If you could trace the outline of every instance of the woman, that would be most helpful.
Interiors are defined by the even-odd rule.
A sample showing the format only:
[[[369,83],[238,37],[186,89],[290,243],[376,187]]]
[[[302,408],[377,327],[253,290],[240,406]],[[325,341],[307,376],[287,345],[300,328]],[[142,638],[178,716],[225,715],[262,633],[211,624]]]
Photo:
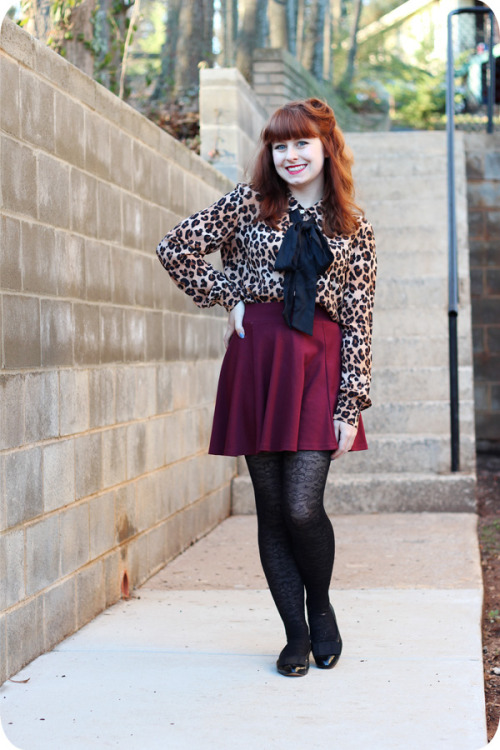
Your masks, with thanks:
[[[335,547],[333,530],[322,501],[331,458],[337,460],[348,451],[367,449],[360,412],[369,406],[372,314],[376,268],[373,232],[354,202],[351,162],[331,107],[317,99],[289,103],[278,109],[262,132],[260,147],[250,185],[241,184],[213,205],[182,222],[166,235],[156,252],[172,278],[200,307],[222,304],[229,313],[224,340],[227,349],[220,376],[209,453],[221,455],[245,455],[255,494],[260,556],[269,587],[285,627],[287,642],[277,661],[278,673],[287,676],[307,675],[311,648],[318,668],[331,669],[338,661],[343,646],[329,594]],[[205,261],[205,254],[220,250],[225,272],[217,271]]]

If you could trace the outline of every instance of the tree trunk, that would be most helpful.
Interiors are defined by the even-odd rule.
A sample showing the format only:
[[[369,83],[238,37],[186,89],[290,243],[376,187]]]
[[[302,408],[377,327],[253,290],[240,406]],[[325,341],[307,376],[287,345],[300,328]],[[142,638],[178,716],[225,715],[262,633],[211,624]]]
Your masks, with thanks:
[[[62,55],[70,62],[92,78],[94,73],[94,60],[92,52],[84,46],[83,41],[92,41],[94,33],[92,16],[97,0],[83,0],[73,7],[68,17],[60,20],[51,18],[51,8],[54,0],[33,0],[27,9],[28,19],[26,26],[27,31],[33,36],[46,44],[50,43],[53,49]]]
[[[354,74],[354,67],[357,50],[357,34],[359,26],[363,0],[354,0],[354,16],[351,30],[349,48],[346,70],[342,79],[341,86],[343,89],[347,89],[351,86]]]
[[[286,7],[286,0],[269,0],[268,11],[270,31],[270,46],[273,48],[288,49],[288,33]]]
[[[71,17],[71,25],[72,39],[63,41],[66,53],[65,55],[66,59],[85,73],[92,78],[94,74],[94,57],[91,51],[84,45],[84,41],[91,42],[94,36],[94,26],[92,20],[93,13],[95,9],[96,0],[83,0],[83,2],[72,10]]]
[[[50,15],[52,0],[32,0],[27,9],[28,21],[26,25],[26,30],[33,36],[42,42],[47,43],[53,24]]]
[[[179,30],[179,21],[181,5],[182,0],[167,0],[167,20],[165,28],[165,40],[162,47],[161,54],[161,68],[151,100],[167,99],[173,89],[177,42]]]
[[[199,89],[199,62],[204,59],[204,21],[203,4],[198,0],[183,0],[181,7],[179,19],[179,26],[176,51],[175,78],[174,92],[176,97],[194,99]]]
[[[213,53],[213,37],[214,15],[214,4],[213,0],[204,0],[203,5],[203,49],[204,51],[202,59],[212,68],[214,58]]]
[[[298,11],[298,5],[297,0],[286,0],[286,17],[288,41],[288,49],[292,55],[297,55],[297,33]]]
[[[243,12],[242,23],[238,36],[236,63],[238,68],[244,77],[251,83],[252,78],[252,71],[253,49],[264,46],[265,36],[265,29],[267,0],[245,0]]]
[[[298,60],[302,60],[304,45],[305,16],[306,13],[305,8],[305,0],[297,0],[297,14],[296,37],[296,55]]]
[[[333,5],[332,0],[329,0],[326,5],[325,21],[324,28],[324,45],[323,68],[323,79],[330,82],[333,82],[333,64],[334,60],[333,53],[333,46],[334,42],[333,37]]]
[[[327,0],[311,0],[310,4],[305,7],[304,40],[302,51],[302,63],[306,69],[314,75],[320,82],[323,78],[323,60],[324,28],[326,5]]]
[[[238,29],[238,0],[221,0],[221,19],[222,23],[221,36],[221,59],[223,67],[233,67],[236,62],[236,44]]]

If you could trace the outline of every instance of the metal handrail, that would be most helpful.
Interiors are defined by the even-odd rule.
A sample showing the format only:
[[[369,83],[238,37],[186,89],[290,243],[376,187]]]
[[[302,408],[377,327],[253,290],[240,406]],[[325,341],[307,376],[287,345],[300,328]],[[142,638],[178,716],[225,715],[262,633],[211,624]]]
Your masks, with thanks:
[[[489,63],[488,117],[487,132],[493,133],[493,114],[495,95],[495,60],[493,54],[494,32],[494,14],[489,8],[470,7],[456,9],[448,14],[446,112],[448,176],[448,310],[449,334],[450,401],[451,453],[451,472],[457,472],[460,468],[459,394],[458,349],[458,335],[457,331],[459,294],[458,289],[458,271],[455,190],[454,136],[455,123],[454,118],[454,100],[455,96],[454,73],[453,36],[452,22],[453,16],[465,13],[476,13],[488,14],[490,19]]]

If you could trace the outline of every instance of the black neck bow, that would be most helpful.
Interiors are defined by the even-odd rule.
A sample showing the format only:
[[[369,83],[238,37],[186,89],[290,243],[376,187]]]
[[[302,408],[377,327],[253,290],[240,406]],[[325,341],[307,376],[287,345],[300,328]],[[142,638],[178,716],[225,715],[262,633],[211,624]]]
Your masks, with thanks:
[[[326,271],[333,261],[333,256],[326,239],[313,219],[303,220],[298,209],[294,209],[290,214],[291,223],[284,236],[275,264],[275,270],[285,272],[284,285],[284,308],[283,315],[288,325],[312,336],[315,305],[317,277]]]

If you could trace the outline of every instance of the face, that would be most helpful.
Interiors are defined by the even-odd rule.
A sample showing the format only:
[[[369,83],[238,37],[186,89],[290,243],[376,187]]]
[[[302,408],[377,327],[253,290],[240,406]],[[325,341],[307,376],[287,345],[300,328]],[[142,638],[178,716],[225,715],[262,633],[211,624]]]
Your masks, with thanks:
[[[272,143],[272,149],[273,161],[278,174],[292,189],[315,188],[322,190],[324,182],[323,173],[323,168],[325,157],[323,145],[319,137],[296,139]]]

